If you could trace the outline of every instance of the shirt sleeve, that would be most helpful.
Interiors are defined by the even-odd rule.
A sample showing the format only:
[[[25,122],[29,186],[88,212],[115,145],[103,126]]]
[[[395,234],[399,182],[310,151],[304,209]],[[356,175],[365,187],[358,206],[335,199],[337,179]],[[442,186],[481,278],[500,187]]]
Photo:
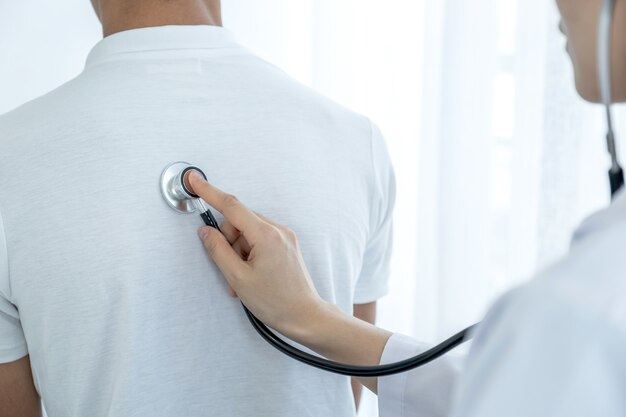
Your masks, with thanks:
[[[592,416],[615,417],[626,415],[626,355],[626,342],[623,330],[619,328],[618,320],[613,323],[598,319],[597,314],[583,314],[585,304],[566,305],[553,293],[523,288],[515,291],[494,307],[479,330],[467,363],[466,371],[460,381],[458,395],[452,416],[457,417],[585,417]]]
[[[461,369],[462,358],[447,355],[424,366],[406,373],[398,374],[380,378],[378,382],[379,413],[380,417],[407,417],[411,416],[430,417],[441,417],[448,416],[451,406],[453,388]],[[381,364],[391,363],[407,359],[420,354],[432,347],[403,335],[394,334],[387,343],[381,359]]]
[[[396,188],[395,176],[387,148],[382,134],[376,125],[371,122],[371,144],[374,181],[371,205],[371,214],[370,231],[360,274],[355,287],[354,304],[364,304],[376,301],[387,293],[393,240],[393,225],[392,216],[395,203]]]
[[[26,356],[28,352],[25,339],[19,318],[19,314],[17,309],[10,301],[9,269],[8,264],[8,253],[4,228],[1,214],[0,216],[0,363],[7,363],[12,362]]]

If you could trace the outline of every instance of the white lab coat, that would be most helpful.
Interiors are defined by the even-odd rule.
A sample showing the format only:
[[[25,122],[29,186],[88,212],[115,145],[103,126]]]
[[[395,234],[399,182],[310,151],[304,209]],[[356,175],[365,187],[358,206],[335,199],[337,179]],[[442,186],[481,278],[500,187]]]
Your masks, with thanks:
[[[447,357],[406,374],[382,378],[378,381],[380,417],[622,417],[626,416],[626,195],[622,192],[611,207],[587,219],[576,233],[568,256],[540,274],[529,283],[508,293],[497,302],[478,329],[463,371]],[[400,335],[394,335],[387,344],[380,363],[393,362],[426,350],[427,346]]]

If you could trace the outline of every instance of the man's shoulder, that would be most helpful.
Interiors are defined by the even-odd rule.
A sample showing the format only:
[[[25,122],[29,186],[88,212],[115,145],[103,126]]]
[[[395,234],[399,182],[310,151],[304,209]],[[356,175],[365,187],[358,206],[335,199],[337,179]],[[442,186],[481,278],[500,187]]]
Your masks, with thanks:
[[[243,58],[254,62],[254,77],[258,77],[258,82],[277,87],[274,92],[276,98],[285,98],[284,102],[293,104],[292,108],[303,114],[325,117],[329,121],[334,121],[339,123],[338,127],[357,128],[369,136],[371,132],[370,120],[365,116],[353,110],[344,104],[324,94],[294,77],[279,67],[251,53]]]
[[[68,103],[68,98],[72,93],[73,86],[75,82],[75,78],[38,97],[31,100],[5,113],[0,115],[0,141],[4,136],[21,131],[25,131],[37,127],[41,121],[45,120],[49,116],[61,106]]]

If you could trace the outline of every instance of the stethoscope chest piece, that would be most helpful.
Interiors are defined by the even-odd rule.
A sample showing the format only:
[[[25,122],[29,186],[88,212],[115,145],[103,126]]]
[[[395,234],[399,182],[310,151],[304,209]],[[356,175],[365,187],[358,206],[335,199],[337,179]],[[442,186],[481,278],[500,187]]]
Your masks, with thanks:
[[[164,199],[169,206],[180,213],[191,213],[199,211],[196,203],[198,196],[189,190],[185,183],[185,176],[188,172],[193,170],[198,171],[206,180],[206,176],[201,169],[185,162],[175,162],[165,167],[161,175],[160,182],[161,193]]]

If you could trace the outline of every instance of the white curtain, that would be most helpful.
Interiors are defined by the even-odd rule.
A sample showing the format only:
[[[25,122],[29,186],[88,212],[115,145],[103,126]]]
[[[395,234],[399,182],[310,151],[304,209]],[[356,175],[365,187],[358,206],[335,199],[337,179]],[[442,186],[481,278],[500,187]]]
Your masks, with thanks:
[[[575,94],[571,66],[565,52],[563,36],[557,30],[558,16],[554,3],[545,0],[417,1],[388,1],[384,7],[369,1],[295,2],[288,0],[263,6],[264,15],[257,14],[257,27],[244,20],[236,32],[269,58],[315,88],[373,118],[386,134],[398,176],[399,191],[391,294],[381,302],[379,324],[427,340],[436,341],[481,318],[490,302],[505,290],[531,277],[532,273],[566,252],[571,233],[584,216],[608,203],[602,110],[583,103]],[[376,416],[374,399],[368,397],[360,415]],[[238,26],[237,12],[244,9],[231,2],[231,24]],[[267,32],[275,33],[270,51],[264,38]]]
[[[386,135],[398,177],[398,200],[391,294],[380,302],[379,322],[382,326],[435,342],[480,319],[493,299],[565,253],[573,230],[586,215],[608,203],[607,168],[601,110],[582,102],[575,94],[571,66],[565,51],[565,40],[558,30],[558,14],[554,2],[543,0],[442,0],[434,2],[391,0],[386,2],[339,0],[298,1],[288,0],[248,4],[244,1],[226,3],[226,20],[246,44],[306,83],[377,121]],[[360,416],[377,416],[375,398],[367,396]]]
[[[385,2],[370,0],[223,0],[225,25],[235,32],[240,41],[296,78],[345,105],[372,118],[385,133],[396,170],[398,182],[395,248],[390,294],[380,302],[379,323],[384,327],[435,342],[481,318],[492,299],[567,251],[569,235],[584,216],[608,203],[607,162],[601,109],[581,102],[574,93],[572,72],[564,48],[564,40],[557,30],[558,18],[554,3],[546,0],[389,0]],[[0,114],[43,93],[79,73],[89,49],[99,38],[99,29],[87,0],[0,2]],[[360,416],[377,416],[374,396],[366,397]]]

